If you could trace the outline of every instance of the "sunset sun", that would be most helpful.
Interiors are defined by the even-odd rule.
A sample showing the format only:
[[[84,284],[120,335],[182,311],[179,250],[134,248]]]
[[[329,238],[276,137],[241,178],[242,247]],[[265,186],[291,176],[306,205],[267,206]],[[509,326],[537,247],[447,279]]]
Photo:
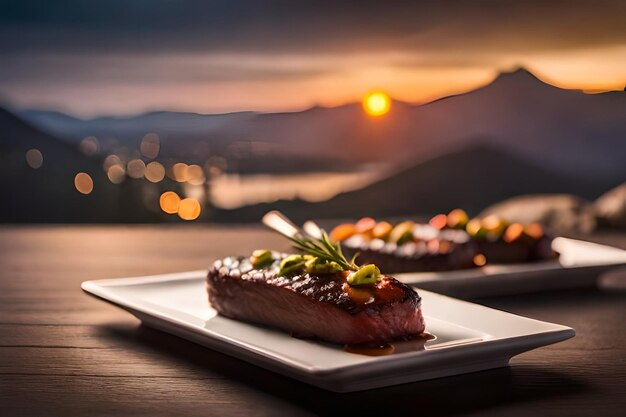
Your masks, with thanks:
[[[365,95],[362,102],[363,107],[366,113],[370,115],[375,117],[384,115],[389,112],[391,105],[391,100],[389,96],[385,93],[381,91],[372,91]]]

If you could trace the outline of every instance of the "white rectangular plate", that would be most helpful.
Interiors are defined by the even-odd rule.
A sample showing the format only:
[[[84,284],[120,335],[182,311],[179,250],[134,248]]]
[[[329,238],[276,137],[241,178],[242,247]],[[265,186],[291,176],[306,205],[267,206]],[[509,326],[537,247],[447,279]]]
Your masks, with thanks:
[[[396,353],[385,356],[367,356],[344,351],[341,346],[291,337],[284,332],[223,317],[209,306],[205,286],[206,271],[194,271],[185,273],[83,282],[82,287],[84,291],[129,311],[146,325],[178,336],[268,369],[322,388],[339,392],[350,392],[506,366],[513,355],[573,337],[575,332],[569,327],[538,321],[421,290],[422,305],[428,332],[437,337],[427,342],[423,350],[413,342],[396,343]]]
[[[408,284],[439,293],[462,298],[472,298],[526,293],[550,290],[594,286],[599,275],[609,270],[626,264],[626,251],[618,248],[569,238],[558,237],[552,242],[553,249],[560,253],[558,260],[542,261],[516,264],[488,265],[480,268],[452,271],[403,273],[392,276]]]

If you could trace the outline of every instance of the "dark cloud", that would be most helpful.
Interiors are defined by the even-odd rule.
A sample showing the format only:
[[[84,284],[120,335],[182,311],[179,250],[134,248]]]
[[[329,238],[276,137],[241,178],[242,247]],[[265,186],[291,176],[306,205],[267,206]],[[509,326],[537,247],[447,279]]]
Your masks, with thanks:
[[[0,16],[0,51],[6,54],[28,51],[57,51],[77,53],[116,52],[226,51],[233,52],[333,52],[338,53],[383,49],[416,51],[443,50],[496,50],[520,51],[546,49],[579,48],[626,43],[626,2],[619,0],[590,1],[584,0],[558,1],[533,0],[521,1],[485,0],[463,1],[371,1],[347,2],[325,1],[306,2],[294,1],[210,1],[194,0],[184,1],[162,0],[52,1],[21,0],[2,4]]]
[[[30,85],[37,84],[43,85],[60,82],[70,82],[74,84],[87,84],[96,82],[146,84],[210,82],[215,83],[238,81],[263,81],[303,79],[328,74],[329,70],[321,66],[291,67],[272,64],[270,59],[261,62],[246,60],[242,57],[222,57],[204,58],[191,55],[166,56],[156,55],[89,56],[85,57],[74,55],[56,55],[47,53],[40,55],[27,55],[17,54],[0,66],[0,84],[5,83]]]

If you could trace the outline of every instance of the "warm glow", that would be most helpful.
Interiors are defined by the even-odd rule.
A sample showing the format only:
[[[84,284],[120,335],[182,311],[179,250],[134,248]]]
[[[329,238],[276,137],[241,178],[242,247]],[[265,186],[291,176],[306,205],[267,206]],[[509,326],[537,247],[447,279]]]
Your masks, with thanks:
[[[187,182],[193,185],[202,185],[205,181],[205,177],[203,169],[198,165],[189,165],[187,171]]]
[[[201,212],[201,207],[199,202],[194,198],[184,198],[180,203],[178,209],[178,214],[181,219],[186,220],[194,220],[198,218]]]
[[[75,177],[74,182],[75,187],[80,193],[85,194],[90,194],[93,190],[93,180],[89,174],[83,172],[79,172]]]
[[[43,163],[43,156],[41,152],[37,149],[31,149],[26,152],[26,161],[29,166],[34,169],[37,169],[41,167]]]
[[[158,136],[154,133],[147,133],[142,139],[140,146],[140,151],[144,156],[148,158],[153,159],[157,157],[160,150],[160,140]]]
[[[180,162],[175,164],[174,164],[172,168],[173,178],[174,176],[175,181],[180,182],[186,182],[188,178],[188,165],[184,163]]]
[[[116,165],[122,165],[122,162],[118,155],[114,155],[116,154],[111,154],[106,157],[103,163],[103,170],[108,171],[111,166]]]
[[[154,161],[147,164],[145,171],[145,177],[149,182],[157,183],[163,180],[165,175],[165,169],[161,163]]]
[[[142,160],[138,159],[134,159],[128,162],[126,171],[128,176],[132,178],[139,179],[143,177],[145,172],[146,166]]]
[[[519,239],[522,235],[524,231],[524,227],[521,224],[517,223],[516,223],[509,225],[502,237],[505,242],[510,243],[511,243]]]
[[[297,111],[316,105],[327,107],[338,106],[360,100],[365,92],[375,87],[380,88],[395,99],[412,103],[422,103],[475,89],[488,83],[501,71],[522,65],[559,87],[587,90],[624,90],[626,46],[615,37],[607,38],[607,43],[594,46],[586,41],[574,48],[570,37],[559,35],[569,47],[547,50],[524,36],[533,47],[524,52],[516,51],[510,40],[489,39],[489,47],[444,49],[427,47],[422,50],[385,47],[380,50],[371,49],[368,41],[366,50],[356,50],[341,54],[335,52],[308,54],[303,50],[293,53],[236,52],[174,53],[119,54],[101,58],[100,68],[115,64],[122,78],[102,80],[99,71],[91,70],[95,58],[88,54],[55,54],[55,59],[37,58],[28,66],[49,73],[48,82],[39,84],[5,83],[3,94],[23,107],[35,107],[45,102],[49,108],[62,103],[70,114],[91,117],[107,114],[132,114],[163,108],[203,113],[217,113],[246,110],[273,111]],[[284,71],[294,76],[287,77],[246,77],[229,79],[211,78],[211,74],[222,74],[225,68],[240,71]],[[155,75],[180,74],[175,79],[159,78],[137,82],[133,76],[141,68],[159,68]],[[75,70],[91,82],[72,83],[72,88],[65,88],[51,72],[59,76]],[[504,50],[491,50],[491,42],[500,43]],[[199,73],[205,73],[207,78],[193,76]],[[314,73],[315,77],[305,76]]]
[[[363,99],[362,105],[365,111],[371,116],[381,116],[389,112],[391,105],[391,101],[389,96],[385,93],[381,91],[375,91],[367,94]]]
[[[163,211],[169,214],[175,214],[179,210],[179,206],[181,202],[180,198],[175,192],[169,191],[163,193],[160,197],[160,206]]]
[[[356,172],[336,173],[304,173],[274,176],[269,182],[266,175],[248,175],[226,174],[218,176],[211,172],[210,202],[221,208],[235,208],[253,204],[274,202],[278,200],[301,199],[312,202],[324,201],[340,193],[358,189],[384,177],[384,171],[377,169],[371,169]],[[220,170],[216,166],[210,168]]]
[[[429,224],[433,227],[439,230],[443,229],[447,226],[448,218],[445,214],[439,214],[430,219]]]
[[[107,172],[107,176],[112,183],[115,184],[119,184],[123,182],[125,180],[126,174],[124,167],[121,165],[113,165],[108,168]]]
[[[482,254],[476,254],[473,259],[473,263],[477,266],[483,266],[485,265],[487,261],[485,256]]]
[[[544,230],[542,225],[537,223],[532,223],[534,224],[527,225],[524,229],[525,234],[529,235],[530,236],[534,239],[539,239],[543,237],[544,235]]]

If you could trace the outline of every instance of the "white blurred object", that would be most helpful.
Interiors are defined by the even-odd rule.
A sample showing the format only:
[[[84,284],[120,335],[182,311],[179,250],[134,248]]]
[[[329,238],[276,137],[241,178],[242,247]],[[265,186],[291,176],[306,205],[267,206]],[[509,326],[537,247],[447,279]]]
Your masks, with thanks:
[[[495,204],[487,208],[480,213],[481,218],[491,215],[495,215],[508,221],[522,224],[539,223],[546,225],[551,231],[559,233],[574,232],[591,233],[596,227],[596,221],[592,206],[588,201],[572,195],[564,194],[539,194],[537,195],[524,195],[511,198]]]
[[[562,266],[567,268],[626,263],[626,251],[618,248],[608,246],[590,242],[570,239],[560,237],[554,239],[552,243],[552,248],[560,254],[559,261]]]
[[[317,239],[321,239],[322,237],[322,230],[314,221],[308,220],[303,225],[303,230],[309,235]]]
[[[262,219],[263,224],[283,235],[289,238],[293,238],[299,235],[302,235],[302,233],[292,221],[279,211],[274,210],[265,214]]]
[[[626,228],[626,182],[609,191],[598,198],[594,204],[594,210],[597,217],[605,224],[612,227]]]
[[[497,296],[579,288],[595,287],[599,276],[626,265],[626,251],[613,247],[579,240],[560,237],[554,239],[552,248],[560,253],[559,259],[512,264],[488,264],[484,267],[453,271],[421,272],[394,274],[396,278],[408,284],[431,291],[462,298],[471,298]]]

